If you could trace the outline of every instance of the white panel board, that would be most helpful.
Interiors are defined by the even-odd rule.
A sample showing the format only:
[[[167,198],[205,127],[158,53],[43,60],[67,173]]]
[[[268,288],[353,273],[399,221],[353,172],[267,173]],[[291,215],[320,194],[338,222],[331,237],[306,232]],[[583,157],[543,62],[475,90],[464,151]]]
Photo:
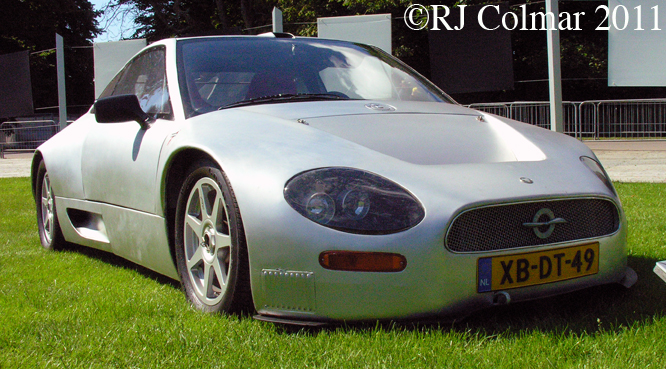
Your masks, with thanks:
[[[139,51],[146,46],[146,39],[138,39],[136,40],[130,40],[113,42],[95,43],[94,48],[95,98],[97,98],[115,75],[127,62],[133,56]]]
[[[391,34],[391,14],[380,14],[376,15],[370,15],[322,18],[317,18],[318,32],[318,38],[334,39],[367,44],[376,46],[388,53],[391,54],[392,49],[391,45],[392,41]]]
[[[608,0],[608,19],[603,25],[608,25],[609,42],[608,81],[609,86],[666,86],[666,64],[664,60],[666,56],[666,2],[662,0]]]

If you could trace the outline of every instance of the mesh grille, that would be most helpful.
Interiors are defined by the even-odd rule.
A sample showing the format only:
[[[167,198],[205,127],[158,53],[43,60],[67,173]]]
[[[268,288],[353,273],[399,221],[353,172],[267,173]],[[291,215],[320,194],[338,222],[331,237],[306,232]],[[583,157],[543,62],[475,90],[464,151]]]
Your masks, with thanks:
[[[599,199],[571,199],[510,204],[484,207],[467,210],[454,219],[446,238],[446,245],[449,250],[456,252],[475,252],[510,249],[528,246],[533,246],[564,242],[604,236],[616,232],[619,227],[619,217],[617,209],[611,201]],[[537,236],[533,228],[522,225],[533,222],[535,214],[544,208],[549,209],[553,212],[556,218],[563,218],[567,222],[563,224],[556,224],[550,236],[542,239]],[[543,232],[548,231],[549,226],[543,226],[538,229]],[[542,216],[539,222],[549,221],[547,216]]]

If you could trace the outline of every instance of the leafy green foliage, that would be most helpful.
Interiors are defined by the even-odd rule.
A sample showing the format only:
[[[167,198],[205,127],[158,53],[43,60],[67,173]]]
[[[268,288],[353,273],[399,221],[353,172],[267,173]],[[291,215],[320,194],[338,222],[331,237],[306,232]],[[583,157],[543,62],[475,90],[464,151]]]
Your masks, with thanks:
[[[72,49],[73,45],[77,47],[92,45],[91,41],[101,31],[97,28],[96,13],[88,0],[3,0],[0,15],[0,54],[11,53],[25,50],[36,52],[55,48],[55,33],[61,34],[66,49],[65,56],[67,94],[68,106],[83,105],[86,109],[94,101],[93,68],[93,56],[92,49]],[[55,51],[47,51],[31,56],[31,74],[34,104],[36,108],[55,106],[58,100],[57,89]]]
[[[666,327],[666,285],[651,270],[657,260],[666,260],[666,184],[617,184],[629,225],[628,243],[629,263],[639,274],[639,282],[630,290],[617,286],[603,286],[553,298],[482,311],[460,322],[406,323],[388,323],[333,327],[317,330],[301,330],[260,322],[244,317],[203,314],[190,308],[176,283],[114,256],[82,247],[74,247],[62,252],[47,252],[39,245],[29,179],[0,179],[0,367],[97,367],[140,368],[163,367],[286,368],[316,367],[357,368],[401,367],[432,368],[524,367],[535,368],[569,367],[628,368],[661,367],[666,357],[666,341],[662,338]]]

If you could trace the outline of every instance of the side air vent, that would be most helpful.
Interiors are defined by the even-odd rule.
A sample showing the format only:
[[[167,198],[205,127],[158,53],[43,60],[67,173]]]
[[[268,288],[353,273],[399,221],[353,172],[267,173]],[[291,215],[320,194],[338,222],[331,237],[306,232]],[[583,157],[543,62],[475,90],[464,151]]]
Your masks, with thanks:
[[[106,228],[101,214],[94,213],[68,207],[67,212],[69,219],[77,233],[82,237],[88,239],[100,242],[109,243],[109,240],[106,232]]]

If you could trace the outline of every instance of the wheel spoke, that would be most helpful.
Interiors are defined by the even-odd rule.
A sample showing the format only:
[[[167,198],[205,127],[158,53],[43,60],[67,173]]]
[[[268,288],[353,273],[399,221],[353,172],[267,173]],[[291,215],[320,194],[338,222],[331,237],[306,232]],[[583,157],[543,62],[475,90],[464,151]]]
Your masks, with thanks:
[[[214,224],[217,224],[222,219],[218,219],[220,207],[222,206],[222,198],[220,193],[218,192],[214,200],[214,201],[211,213],[212,219]]]
[[[216,232],[220,233],[224,235],[229,235],[228,217],[227,215],[226,206],[223,198],[220,193],[215,200],[215,204],[213,209],[213,213],[215,218],[213,222],[215,226]]]
[[[47,173],[44,177],[43,182],[43,187],[46,191],[46,196],[49,200],[52,196],[51,195],[51,191],[50,180],[48,175]]]
[[[228,235],[217,233],[215,235],[215,243],[217,250],[225,248],[226,249],[230,248],[231,244],[231,237]]]
[[[203,262],[203,248],[199,246],[197,246],[192,256],[192,257],[187,260],[187,265],[189,270],[192,270]]]
[[[227,271],[226,264],[221,264],[225,262],[219,258],[216,258],[216,259],[213,264],[213,266],[215,273],[215,277],[216,277],[219,284],[219,286],[223,287],[226,286],[227,276]]]
[[[213,287],[214,287],[214,283],[215,274],[211,265],[204,265],[203,291],[205,298],[215,298]]]
[[[49,211],[48,200],[47,198],[42,197],[42,208],[41,206],[42,218],[43,222],[45,223],[49,215]],[[47,225],[45,224],[44,224],[45,226]]]
[[[44,228],[47,234],[50,236],[51,232],[52,224],[52,215],[51,213],[47,213],[46,215],[46,219],[44,219]]]
[[[215,257],[212,263],[218,283],[221,288],[221,292],[227,284],[227,278],[229,270],[229,258],[231,243],[231,239],[228,235],[220,234],[219,232],[215,232],[214,239],[215,249],[213,253]]]
[[[186,226],[194,233],[199,240],[201,239],[202,235],[202,224],[200,220],[193,216],[189,214],[186,214],[185,217]]]
[[[201,183],[197,186],[197,190],[199,194],[199,204],[201,211],[201,216],[202,220],[208,219],[209,217],[206,207],[205,199],[206,195],[206,193],[204,189],[204,185],[205,184]]]

